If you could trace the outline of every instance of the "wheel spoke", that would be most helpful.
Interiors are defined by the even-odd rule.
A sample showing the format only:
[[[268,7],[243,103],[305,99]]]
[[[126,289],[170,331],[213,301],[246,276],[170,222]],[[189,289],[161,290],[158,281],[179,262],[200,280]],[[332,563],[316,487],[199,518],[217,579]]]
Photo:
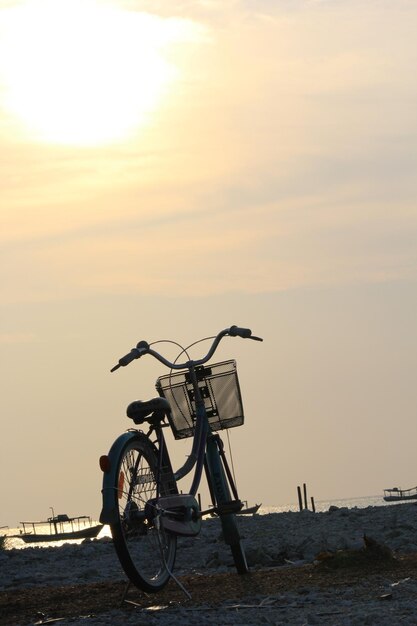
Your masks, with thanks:
[[[155,528],[150,506],[146,507],[147,502],[156,497],[157,491],[156,479],[157,457],[149,442],[142,436],[127,445],[120,460],[116,489],[117,496],[118,522],[111,527],[116,550],[122,565],[132,582],[146,591],[156,591],[163,587],[169,579],[169,570],[172,570],[175,559],[176,545],[176,538],[162,529]],[[168,488],[162,484],[161,493]]]

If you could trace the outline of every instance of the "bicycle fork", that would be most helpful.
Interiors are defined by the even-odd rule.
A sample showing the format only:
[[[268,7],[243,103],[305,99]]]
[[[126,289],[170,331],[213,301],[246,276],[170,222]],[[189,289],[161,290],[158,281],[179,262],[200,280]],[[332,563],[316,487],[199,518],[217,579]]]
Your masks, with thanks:
[[[239,498],[232,474],[224,452],[223,443],[219,435],[210,433],[207,439],[206,456],[204,465],[211,498],[214,506],[213,511],[219,515],[221,519],[225,542],[229,545],[234,545],[240,543],[240,536],[237,527],[235,516],[242,508],[243,504]],[[230,498],[232,492],[234,499]]]

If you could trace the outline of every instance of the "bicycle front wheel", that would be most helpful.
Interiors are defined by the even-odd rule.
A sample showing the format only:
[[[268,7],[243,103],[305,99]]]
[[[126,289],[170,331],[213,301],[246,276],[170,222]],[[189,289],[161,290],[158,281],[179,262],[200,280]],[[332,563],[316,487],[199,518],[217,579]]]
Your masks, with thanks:
[[[147,592],[156,592],[162,589],[167,583],[174,565],[176,553],[176,537],[160,528],[149,513],[149,507],[144,511],[148,501],[157,496],[157,486],[156,482],[158,459],[154,447],[146,437],[138,434],[135,438],[128,441],[119,457],[114,494],[118,516],[117,522],[110,526],[116,552],[126,574],[133,584]],[[168,485],[160,484],[160,496],[168,492]]]

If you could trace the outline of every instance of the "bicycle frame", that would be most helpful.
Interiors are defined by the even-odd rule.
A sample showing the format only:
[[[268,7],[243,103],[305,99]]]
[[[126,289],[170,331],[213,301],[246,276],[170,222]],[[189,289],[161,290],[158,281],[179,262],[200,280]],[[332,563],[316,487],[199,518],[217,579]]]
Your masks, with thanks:
[[[253,336],[250,330],[233,326],[221,332],[215,337],[207,354],[204,358],[183,363],[172,363],[150,347],[147,342],[142,341],[129,353],[120,359],[112,371],[148,353],[172,370],[186,370],[192,387],[195,406],[195,423],[191,453],[185,462],[177,471],[173,471],[163,430],[168,424],[166,420],[170,406],[160,391],[162,397],[145,402],[131,403],[139,413],[128,414],[138,425],[148,421],[150,426],[147,434],[137,429],[131,429],[119,436],[113,444],[108,454],[100,458],[100,466],[103,472],[103,506],[99,521],[112,525],[120,524],[120,512],[115,494],[119,494],[118,469],[124,451],[129,448],[143,450],[155,458],[153,474],[156,488],[154,496],[147,500],[144,509],[136,514],[134,508],[128,510],[129,523],[143,524],[145,519],[147,524],[144,531],[151,528],[162,529],[172,535],[196,536],[201,528],[201,520],[204,515],[216,513],[220,517],[225,542],[230,546],[237,570],[242,575],[248,570],[234,515],[244,506],[238,496],[236,486],[225,455],[222,441],[219,435],[211,430],[196,368],[205,364],[213,355],[221,339],[226,335],[263,340]],[[204,469],[213,506],[202,512],[196,498]],[[188,494],[178,494],[177,482],[193,472],[191,487]],[[140,456],[131,470],[131,475],[136,476]],[[129,483],[132,494],[137,484],[136,479]],[[152,580],[145,584],[145,589],[153,586]],[[131,495],[129,491],[126,496],[129,503]],[[131,572],[129,564],[126,571]]]

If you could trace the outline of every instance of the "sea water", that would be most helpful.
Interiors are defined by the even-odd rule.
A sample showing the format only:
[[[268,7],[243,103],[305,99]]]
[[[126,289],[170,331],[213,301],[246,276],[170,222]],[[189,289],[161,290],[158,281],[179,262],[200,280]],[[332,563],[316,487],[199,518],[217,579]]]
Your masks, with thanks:
[[[327,512],[331,506],[335,506],[339,508],[365,508],[371,506],[394,506],[398,503],[388,503],[384,501],[382,496],[366,496],[333,500],[325,500],[315,501],[315,512]],[[19,535],[20,529],[16,528],[10,528],[6,530],[0,530],[0,533],[9,536],[6,547],[9,548],[50,547],[59,547],[66,543],[81,543],[83,539],[26,544],[20,539],[11,535]],[[258,511],[258,514],[280,513],[292,511],[294,512],[299,511],[299,507],[298,503],[290,503],[278,506],[266,506],[262,505]],[[98,537],[110,536],[110,530],[108,526],[104,526]],[[308,502],[309,508],[311,511],[311,502]]]
[[[392,505],[393,503],[384,502],[382,495],[366,496],[353,498],[349,498],[329,500],[324,500],[314,501],[315,509],[316,512],[321,512],[328,511],[331,506],[335,506],[339,508],[365,508],[371,506],[377,506]],[[261,506],[258,513],[262,514],[295,511],[299,511],[299,503],[291,503],[278,506]],[[307,503],[310,510],[312,509],[311,503],[308,499]]]

